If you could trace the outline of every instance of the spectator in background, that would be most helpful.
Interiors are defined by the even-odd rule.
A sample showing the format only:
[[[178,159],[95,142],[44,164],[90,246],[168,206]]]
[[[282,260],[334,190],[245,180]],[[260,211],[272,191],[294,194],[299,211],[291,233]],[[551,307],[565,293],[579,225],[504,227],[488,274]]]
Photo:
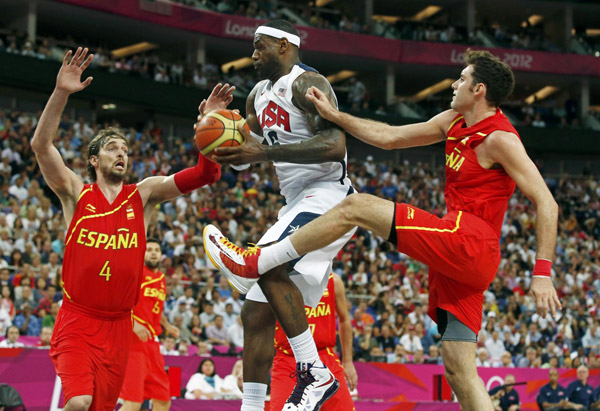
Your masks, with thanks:
[[[161,354],[166,355],[171,355],[178,356],[179,354],[175,347],[176,347],[176,340],[173,336],[169,335],[167,335],[164,340],[162,346],[161,344],[160,350]]]
[[[33,315],[31,306],[27,301],[21,305],[21,313],[16,316],[14,321],[14,325],[18,327],[21,334],[29,336],[39,336],[41,329],[41,321],[37,316]]]
[[[408,332],[403,335],[400,339],[399,343],[403,346],[406,353],[410,355],[419,350],[423,350],[423,347],[421,343],[420,339],[416,334],[414,325],[410,325],[408,328]]]
[[[243,328],[240,315],[238,315],[235,323],[228,328],[227,333],[227,338],[235,347],[243,349],[243,343],[244,345],[243,336]]]
[[[355,77],[351,77],[349,81],[349,85],[348,102],[351,106],[351,111],[359,111],[362,107],[365,98],[366,92],[366,88],[362,82]]]
[[[512,360],[512,356],[510,352],[506,351],[501,355],[500,361],[492,364],[493,367],[497,367],[514,368],[515,366]]]
[[[53,328],[58,314],[59,307],[59,303],[53,301],[50,305],[48,312],[50,312],[45,316],[43,317],[42,322],[42,327],[49,327]]]
[[[567,390],[558,383],[559,374],[556,368],[550,368],[548,376],[550,382],[542,387],[536,399],[536,402],[541,411],[558,411],[565,408],[567,400]]]
[[[515,377],[508,373],[505,378],[504,385],[496,387],[489,391],[490,397],[491,397],[496,411],[518,411],[519,409],[520,401],[519,396],[516,390],[514,390]]]
[[[0,342],[0,348],[20,348],[24,347],[24,344],[18,341],[20,335],[18,327],[13,325],[8,328],[6,334],[6,339]]]
[[[232,396],[238,399],[242,399],[243,377],[243,360],[238,360],[234,365],[231,374],[225,377],[223,386],[224,390],[228,393],[228,396]]]
[[[382,325],[381,330],[381,334],[376,338],[379,345],[385,354],[393,352],[396,345],[395,340],[391,333],[389,325]]]
[[[489,359],[488,353],[486,349],[487,348],[481,347],[477,350],[476,365],[478,367],[490,367],[491,365]]]
[[[371,353],[373,349],[379,346],[376,338],[373,334],[373,327],[370,325],[364,325],[364,334],[359,337],[358,342],[358,351],[356,356],[357,360],[368,361],[370,360]]]
[[[500,361],[501,357],[506,351],[504,344],[499,337],[499,332],[497,329],[493,329],[491,337],[486,338],[485,342],[485,346],[490,356],[490,360],[492,363]]]
[[[440,353],[440,348],[436,345],[431,345],[429,348],[429,354],[425,360],[426,365],[427,364],[434,364],[441,365],[443,364],[442,359]]]
[[[40,338],[36,345],[37,348],[40,348],[49,349],[53,331],[51,327],[42,327],[40,334]]]
[[[186,390],[185,399],[214,399],[219,397],[224,391],[224,380],[216,373],[216,369],[213,360],[209,358],[206,358],[201,361],[196,373],[192,375],[186,386]]]
[[[517,367],[524,368],[533,367],[536,361],[537,355],[537,353],[535,349],[531,347],[529,347],[526,351],[526,356],[522,357],[518,362]]]
[[[223,324],[223,317],[217,314],[214,320],[214,324],[210,325],[206,327],[206,335],[210,343],[214,345],[229,346],[228,331]]]
[[[568,409],[583,409],[587,408],[591,405],[593,396],[593,387],[587,383],[589,373],[589,369],[585,366],[582,365],[577,368],[577,380],[569,384],[566,390],[568,401],[563,406]]]

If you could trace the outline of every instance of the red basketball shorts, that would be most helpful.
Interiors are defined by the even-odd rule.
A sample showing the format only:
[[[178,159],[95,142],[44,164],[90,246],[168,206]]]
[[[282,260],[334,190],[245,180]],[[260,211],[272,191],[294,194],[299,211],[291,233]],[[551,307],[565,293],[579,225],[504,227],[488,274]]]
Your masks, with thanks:
[[[296,372],[296,362],[294,356],[284,354],[279,350],[276,351],[271,372],[270,411],[280,411],[291,394],[296,383],[296,379],[289,376]],[[351,411],[355,409],[346,381],[343,368],[338,358],[332,350],[326,348],[319,351],[319,356],[321,360],[329,369],[339,381],[340,385],[339,389],[331,399],[324,403],[320,410],[325,411]]]
[[[145,342],[141,342],[136,334],[132,334],[132,343],[124,381],[119,397],[127,401],[141,403],[146,399],[154,399],[162,401],[170,401],[170,386],[168,376],[165,370],[165,366],[164,359],[160,351],[159,343],[153,340]]]
[[[467,212],[453,211],[441,218],[417,208],[403,203],[397,203],[394,223],[398,241],[398,250],[429,266],[429,316],[437,322],[436,307],[450,312],[477,334],[481,327],[482,316],[483,294],[495,277],[500,260],[499,240],[497,235],[490,225],[482,219]]]
[[[63,307],[59,310],[51,343],[50,356],[54,364],[56,372],[61,379],[65,403],[74,396],[91,395],[93,399],[90,410],[113,410],[116,404],[123,381],[131,342],[132,322],[131,317],[114,320],[104,320],[88,316],[78,312]]]

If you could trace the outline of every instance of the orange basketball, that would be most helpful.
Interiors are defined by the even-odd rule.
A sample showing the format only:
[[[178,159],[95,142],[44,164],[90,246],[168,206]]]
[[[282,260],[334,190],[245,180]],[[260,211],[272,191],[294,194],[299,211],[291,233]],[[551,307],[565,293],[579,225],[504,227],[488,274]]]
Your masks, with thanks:
[[[244,138],[238,129],[239,124],[243,124],[246,130],[249,130],[246,120],[241,116],[232,110],[223,109],[214,111],[207,114],[203,117],[195,129],[195,139],[199,150],[205,156],[210,157],[214,149],[221,147],[231,147],[240,145],[244,142]]]

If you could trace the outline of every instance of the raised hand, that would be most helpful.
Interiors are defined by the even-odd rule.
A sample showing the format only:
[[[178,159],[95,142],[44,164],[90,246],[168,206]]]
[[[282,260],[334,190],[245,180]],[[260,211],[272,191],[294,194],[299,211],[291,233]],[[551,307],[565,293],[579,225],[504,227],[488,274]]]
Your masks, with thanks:
[[[81,76],[83,72],[90,64],[93,58],[93,54],[87,55],[88,49],[79,47],[71,59],[72,50],[68,50],[65,54],[62,65],[57,76],[56,90],[72,94],[82,90],[88,86],[92,82],[93,78],[89,77],[83,82],[81,82]]]
[[[232,102],[233,98],[233,93],[236,89],[235,86],[229,86],[229,83],[224,84],[218,83],[213,89],[211,93],[208,98],[203,100],[200,105],[198,109],[200,114],[199,118],[200,117],[210,112],[215,110],[226,109],[228,105]]]

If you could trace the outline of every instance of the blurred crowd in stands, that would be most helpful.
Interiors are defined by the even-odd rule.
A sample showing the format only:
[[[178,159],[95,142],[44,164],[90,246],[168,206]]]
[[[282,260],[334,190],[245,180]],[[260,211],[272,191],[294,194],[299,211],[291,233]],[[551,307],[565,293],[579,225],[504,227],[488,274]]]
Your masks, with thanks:
[[[360,34],[370,34],[395,39],[484,45],[481,35],[485,35],[488,42],[492,42],[497,47],[525,49],[555,52],[565,52],[544,33],[543,23],[532,25],[525,18],[521,27],[506,27],[486,22],[472,32],[468,32],[466,28],[415,20],[408,16],[394,16],[390,19],[376,18],[371,22],[365,24],[363,15],[356,15],[345,8],[338,10],[339,5],[327,7],[310,6],[272,0],[170,0],[176,3],[222,13],[258,19],[288,18],[291,12],[294,16],[292,23],[326,29],[352,32]],[[579,42],[586,53],[592,54],[600,51],[600,44],[592,37],[586,36],[584,31],[575,33],[574,38]]]
[[[149,79],[159,82],[198,87],[205,90],[211,90],[219,81],[226,81],[234,85],[241,93],[249,93],[257,82],[256,73],[252,67],[222,73],[220,67],[211,61],[193,66],[179,62],[174,63],[162,61],[155,52],[142,53],[120,58],[114,57],[110,51],[102,47],[93,47],[94,58],[91,67],[113,73]],[[578,115],[578,101],[570,96],[564,102],[550,98],[530,105],[520,101],[510,101],[504,108],[516,124],[537,127],[581,127]],[[0,34],[0,52],[12,53],[35,58],[62,61],[65,51],[70,48],[74,49],[80,45],[72,37],[57,41],[56,39],[39,37],[35,45],[22,33],[6,31],[4,35]],[[344,110],[355,112],[363,111],[382,116],[393,116],[394,108],[385,106],[369,89],[360,78],[354,76],[343,82],[334,84],[334,89],[338,96],[340,107]],[[402,103],[411,107],[416,114],[425,120],[449,108],[448,97],[432,95],[425,100],[415,103],[407,101]],[[600,112],[590,111],[590,115],[600,116]],[[454,29],[448,28],[450,32],[454,33]],[[432,38],[427,33],[425,38]]]
[[[577,176],[547,176],[547,183],[560,206],[560,227],[553,276],[564,310],[556,317],[537,315],[532,299],[526,295],[535,257],[535,210],[522,193],[516,192],[510,203],[502,231],[502,260],[497,277],[485,295],[483,328],[479,336],[478,364],[485,366],[547,367],[552,366],[600,368],[600,328],[598,322],[600,275],[600,180],[587,172]],[[239,173],[225,166],[220,182],[161,205],[152,218],[147,235],[162,240],[163,257],[160,269],[167,275],[166,316],[180,331],[179,339],[162,336],[164,355],[238,354],[243,347],[243,330],[238,316],[244,301],[215,270],[202,247],[202,228],[209,223],[217,224],[236,243],[256,242],[268,226],[274,222],[282,202],[272,164],[260,164]],[[40,114],[0,109],[0,287],[0,335],[8,337],[0,346],[15,346],[20,334],[41,341],[39,345],[46,346],[63,296],[60,278],[66,228],[58,201],[43,181],[29,144]],[[352,306],[355,358],[359,361],[441,363],[440,336],[436,326],[427,315],[427,267],[396,251],[392,245],[360,229],[334,260],[333,268],[345,282]],[[429,210],[441,216],[444,212],[443,170],[426,163],[375,162],[368,156],[366,161],[350,160],[349,174],[358,190]],[[157,174],[169,175],[197,162],[193,142],[175,138],[168,140],[156,126],[142,130],[126,129],[130,142],[129,180],[133,182]],[[56,144],[69,168],[85,178],[84,148],[101,126],[79,119],[75,121],[65,114],[60,123]]]

